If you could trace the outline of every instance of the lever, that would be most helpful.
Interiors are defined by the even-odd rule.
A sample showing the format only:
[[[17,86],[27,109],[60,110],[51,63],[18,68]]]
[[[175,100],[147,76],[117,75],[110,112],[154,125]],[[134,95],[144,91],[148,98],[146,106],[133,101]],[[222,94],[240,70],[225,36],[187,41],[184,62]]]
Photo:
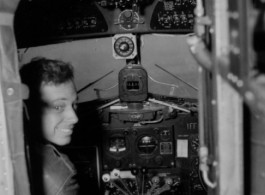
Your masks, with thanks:
[[[144,192],[144,181],[145,177],[144,179],[145,174],[149,173],[148,172],[148,169],[145,167],[141,167],[140,171],[143,176],[142,185],[142,194],[140,195],[144,195],[143,190]]]
[[[117,185],[116,184],[116,183],[111,181],[110,176],[109,174],[104,174],[102,177],[102,178],[105,183],[109,182],[119,190],[125,195],[128,195],[128,193],[126,192],[121,188]]]
[[[158,187],[158,184],[160,180],[158,176],[154,176],[151,180],[152,181],[152,185],[150,189],[148,190],[146,195],[151,195],[155,189],[156,188]]]
[[[157,191],[152,195],[159,195],[164,192],[168,190],[170,190],[170,186],[172,185],[173,181],[171,178],[165,178],[165,183],[161,188],[157,189]]]
[[[132,175],[136,176],[135,177],[135,181],[137,190],[137,194],[139,195],[139,189],[138,185],[137,176],[139,172],[140,171],[136,168],[132,168],[131,171]]]
[[[124,182],[120,176],[120,170],[116,169],[114,169],[113,172],[112,172],[115,177],[118,177],[119,180],[123,185],[130,195],[133,195],[129,188],[127,186]]]

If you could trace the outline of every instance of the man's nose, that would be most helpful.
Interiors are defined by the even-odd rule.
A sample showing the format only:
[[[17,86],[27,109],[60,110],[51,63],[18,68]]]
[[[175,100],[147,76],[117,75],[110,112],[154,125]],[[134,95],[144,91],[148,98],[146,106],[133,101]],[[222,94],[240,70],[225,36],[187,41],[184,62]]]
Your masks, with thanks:
[[[76,112],[74,108],[73,108],[69,109],[69,111],[67,113],[67,119],[73,124],[77,123],[79,119],[78,118]]]

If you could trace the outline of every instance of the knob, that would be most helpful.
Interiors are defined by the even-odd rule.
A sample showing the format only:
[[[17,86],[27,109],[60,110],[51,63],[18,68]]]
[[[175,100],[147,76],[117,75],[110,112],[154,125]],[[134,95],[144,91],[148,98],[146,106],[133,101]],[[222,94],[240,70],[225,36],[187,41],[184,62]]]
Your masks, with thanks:
[[[163,163],[163,157],[159,156],[158,155],[155,159],[156,164],[158,165],[162,165]]]
[[[108,174],[104,174],[102,177],[103,181],[105,182],[109,182],[110,180],[110,175]]]
[[[128,51],[129,47],[128,43],[124,42],[122,43],[121,44],[119,48],[121,51]]]
[[[155,176],[151,179],[152,183],[157,183],[155,184],[159,183],[160,180],[158,176]]]
[[[137,134],[137,130],[135,129],[134,128],[132,132],[135,137]]]
[[[167,178],[169,177],[165,178],[165,183],[169,185],[172,185],[173,181],[172,178]]]
[[[119,177],[120,175],[120,170],[116,169],[113,170],[113,174],[115,177]]]
[[[118,167],[120,167],[122,163],[120,162],[122,161],[118,160],[115,162],[115,166]]]
[[[159,134],[159,129],[157,128],[155,128],[154,131],[156,134]]]
[[[147,174],[148,173],[148,169],[145,167],[141,167],[140,172],[143,174]]]
[[[139,172],[139,169],[136,168],[132,168],[131,171],[132,175],[137,176]]]
[[[127,10],[127,11],[124,12],[124,17],[128,18],[132,17],[132,12]]]

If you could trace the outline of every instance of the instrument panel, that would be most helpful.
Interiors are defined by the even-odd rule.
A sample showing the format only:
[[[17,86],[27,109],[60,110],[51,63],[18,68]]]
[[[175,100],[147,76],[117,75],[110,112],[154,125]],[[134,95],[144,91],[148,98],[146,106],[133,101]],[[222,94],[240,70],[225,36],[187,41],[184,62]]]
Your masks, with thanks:
[[[72,40],[94,37],[107,36],[116,34],[133,33],[189,33],[193,32],[194,20],[194,15],[193,11],[196,5],[196,0],[104,0],[100,1],[86,0],[61,0],[33,1],[21,0],[15,15],[14,26],[19,48]]]
[[[128,128],[122,129],[110,129],[104,130],[102,135],[103,137],[102,141],[104,153],[103,154],[103,170],[112,170],[115,168],[123,169],[140,168],[144,166],[151,168],[162,167],[174,167],[173,132],[171,128],[167,127],[145,128],[136,127],[132,129]]]

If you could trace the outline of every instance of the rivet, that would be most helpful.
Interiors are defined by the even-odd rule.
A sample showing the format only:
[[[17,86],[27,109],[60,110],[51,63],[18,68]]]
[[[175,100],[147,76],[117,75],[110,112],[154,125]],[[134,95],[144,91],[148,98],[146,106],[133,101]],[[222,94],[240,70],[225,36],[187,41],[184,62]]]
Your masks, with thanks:
[[[234,48],[232,50],[234,54],[239,54],[240,53],[240,49],[236,47],[232,47]]]
[[[254,96],[253,93],[252,93],[249,91],[248,90],[245,94],[245,96],[249,101],[253,101],[254,100]]]
[[[14,89],[12,88],[8,88],[7,91],[7,95],[11,96],[12,95],[14,94]]]
[[[232,79],[233,75],[230,73],[228,73],[227,77],[230,81]]]
[[[232,80],[235,84],[238,80],[238,77],[237,76],[233,76],[232,79]]]
[[[237,37],[238,35],[238,31],[236,30],[232,30],[231,35],[233,37]]]
[[[237,86],[240,87],[244,86],[243,85],[243,81],[242,80],[238,80],[237,82]]]
[[[216,100],[212,100],[211,102],[213,106],[214,105],[216,104]]]

